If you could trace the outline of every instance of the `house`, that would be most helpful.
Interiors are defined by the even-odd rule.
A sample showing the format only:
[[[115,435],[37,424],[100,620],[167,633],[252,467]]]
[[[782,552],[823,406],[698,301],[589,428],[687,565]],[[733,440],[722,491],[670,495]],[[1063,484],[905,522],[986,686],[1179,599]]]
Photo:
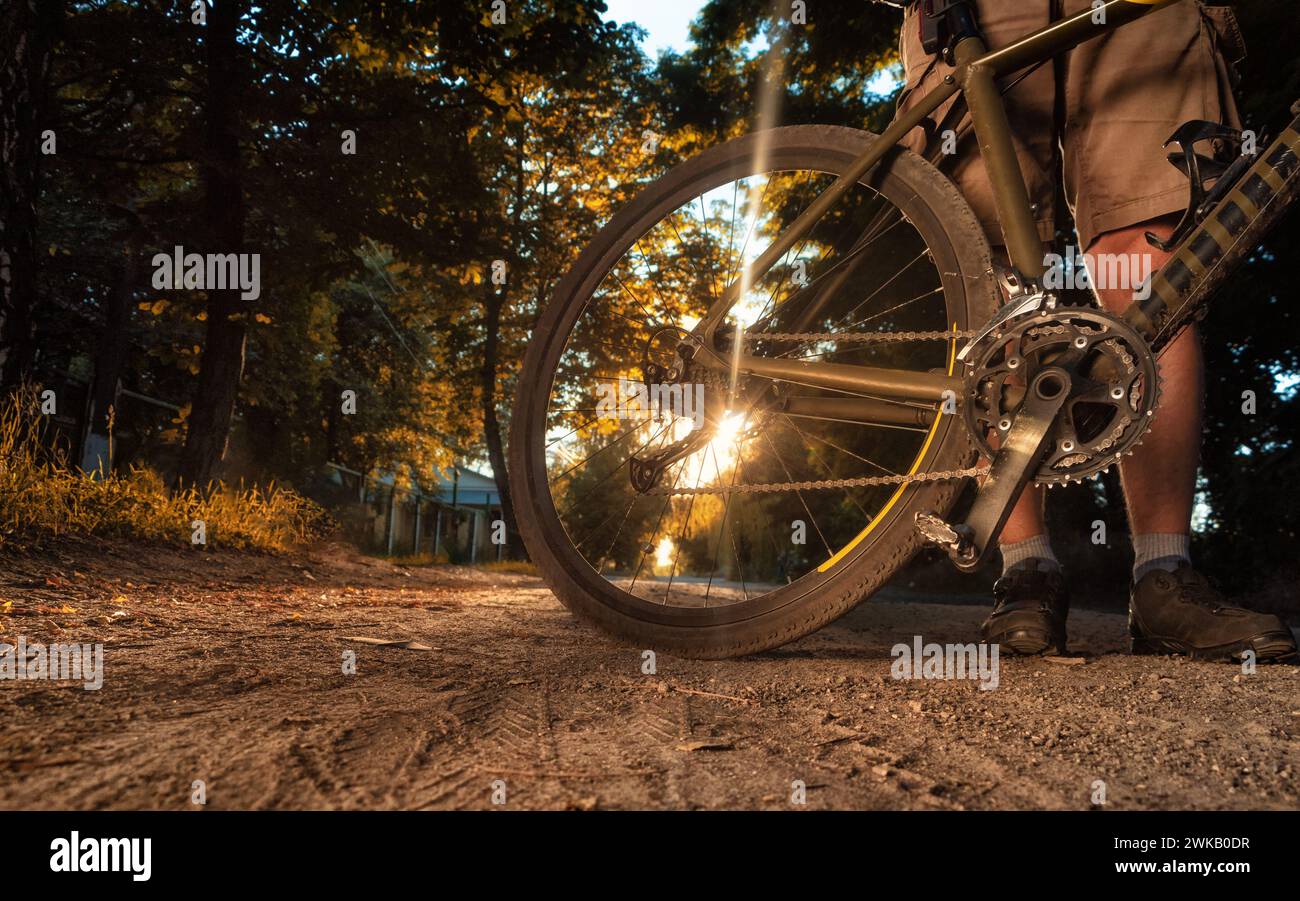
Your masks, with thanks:
[[[516,555],[520,545],[518,539],[496,523],[503,522],[499,491],[493,478],[469,468],[457,465],[435,473],[434,483],[427,493],[418,489],[396,488],[393,474],[382,474],[362,480],[361,473],[330,463],[336,484],[354,488],[364,516],[361,540],[389,555],[444,555],[453,562],[474,563]],[[494,542],[493,537],[504,538],[502,543]]]

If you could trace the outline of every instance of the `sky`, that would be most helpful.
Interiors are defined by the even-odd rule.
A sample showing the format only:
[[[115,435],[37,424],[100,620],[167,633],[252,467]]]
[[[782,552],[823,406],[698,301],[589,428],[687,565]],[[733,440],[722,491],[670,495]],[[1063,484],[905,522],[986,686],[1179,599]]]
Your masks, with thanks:
[[[706,0],[605,0],[607,7],[606,19],[621,23],[634,22],[646,30],[647,34],[640,46],[653,60],[662,50],[671,49],[681,52],[689,46],[689,25],[705,4]],[[882,71],[865,86],[872,93],[891,94],[899,85],[900,71]],[[764,44],[754,46],[755,51],[765,48]]]
[[[641,46],[653,59],[664,49],[685,50],[689,44],[688,29],[690,23],[704,5],[704,0],[605,0],[608,10],[605,18],[619,23],[634,22],[649,32]]]

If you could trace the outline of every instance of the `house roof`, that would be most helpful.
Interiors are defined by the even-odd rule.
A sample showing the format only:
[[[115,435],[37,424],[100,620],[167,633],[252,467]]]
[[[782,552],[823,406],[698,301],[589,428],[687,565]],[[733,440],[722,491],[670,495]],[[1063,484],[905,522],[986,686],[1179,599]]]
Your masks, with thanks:
[[[437,473],[438,480],[435,490],[436,499],[443,503],[452,504],[454,497],[456,505],[465,506],[487,506],[492,507],[500,505],[500,497],[495,481],[490,477],[462,466],[455,466]]]
[[[500,507],[500,495],[493,478],[466,467],[458,465],[434,472],[436,480],[431,492],[424,494],[423,498],[449,505],[476,507]],[[368,481],[383,486],[392,486],[395,480],[392,473],[379,472]],[[330,467],[335,471],[334,480],[339,483],[343,472],[359,477],[359,473],[331,462]]]

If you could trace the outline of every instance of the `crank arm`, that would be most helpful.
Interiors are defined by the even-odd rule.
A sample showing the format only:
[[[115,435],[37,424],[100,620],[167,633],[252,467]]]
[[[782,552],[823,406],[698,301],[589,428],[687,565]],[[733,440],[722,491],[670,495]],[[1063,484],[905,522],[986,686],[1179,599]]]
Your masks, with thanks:
[[[1020,410],[995,456],[988,474],[977,495],[965,523],[950,525],[931,514],[918,513],[916,519],[918,527],[926,537],[944,548],[958,568],[967,572],[975,570],[990,554],[1004,525],[1021,493],[1032,478],[1047,446],[1052,425],[1070,394],[1071,378],[1065,370],[1050,366],[1035,375]]]

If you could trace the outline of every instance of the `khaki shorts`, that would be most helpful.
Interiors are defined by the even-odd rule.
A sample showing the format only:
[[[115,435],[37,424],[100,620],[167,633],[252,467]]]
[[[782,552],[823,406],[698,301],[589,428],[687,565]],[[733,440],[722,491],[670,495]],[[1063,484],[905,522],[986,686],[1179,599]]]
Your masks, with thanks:
[[[1056,204],[1058,177],[1079,235],[1079,246],[1085,249],[1101,234],[1186,209],[1189,196],[1187,178],[1167,161],[1163,144],[1186,120],[1203,119],[1241,128],[1231,88],[1230,67],[1246,53],[1231,8],[1184,1],[1079,46],[1018,82],[1005,97],[1016,148],[1042,239],[1052,241],[1057,227]],[[1091,0],[978,0],[979,21],[990,49],[997,49],[1066,15],[1091,8]],[[995,246],[1003,243],[989,183],[971,130],[958,145],[956,162],[940,166],[962,190]],[[953,70],[922,50],[915,8],[908,10],[903,27],[900,47],[907,83],[898,103],[901,112]],[[902,143],[919,153],[926,139],[919,127]],[[947,102],[931,116],[938,123],[954,101]]]

